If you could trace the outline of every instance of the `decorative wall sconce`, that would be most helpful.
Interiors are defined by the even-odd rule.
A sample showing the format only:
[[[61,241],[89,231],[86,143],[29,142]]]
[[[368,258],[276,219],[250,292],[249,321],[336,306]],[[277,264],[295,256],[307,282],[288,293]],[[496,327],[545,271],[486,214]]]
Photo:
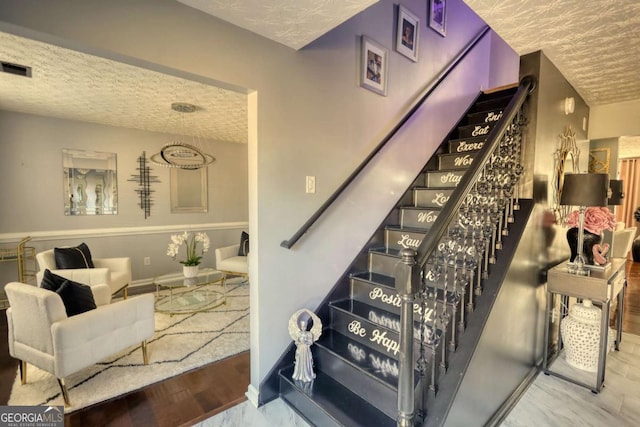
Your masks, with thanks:
[[[565,98],[564,107],[565,115],[573,114],[575,109],[575,101],[574,97],[567,97]]]
[[[577,145],[575,133],[571,126],[568,126],[565,132],[560,135],[560,145],[554,154],[555,167],[553,180],[552,184],[554,192],[553,209],[558,221],[564,223],[566,217],[570,211],[570,206],[564,206],[560,203],[562,195],[565,173],[579,173],[579,159],[580,151]]]
[[[137,158],[138,164],[137,170],[139,171],[137,175],[132,175],[128,181],[134,182],[138,182],[138,188],[135,190],[138,195],[139,199],[138,206],[143,210],[146,220],[150,215],[151,205],[153,204],[151,196],[152,191],[151,188],[151,183],[159,183],[160,181],[157,177],[150,174],[151,169],[148,165],[145,151]]]

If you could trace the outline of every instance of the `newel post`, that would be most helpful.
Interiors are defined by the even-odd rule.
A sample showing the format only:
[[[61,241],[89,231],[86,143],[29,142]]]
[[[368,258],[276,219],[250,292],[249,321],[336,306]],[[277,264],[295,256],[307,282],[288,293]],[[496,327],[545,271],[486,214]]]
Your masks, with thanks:
[[[404,427],[414,427],[415,395],[413,376],[414,365],[413,348],[414,342],[413,311],[415,295],[419,290],[420,284],[419,268],[416,263],[416,251],[412,249],[404,249],[400,251],[401,259],[395,266],[395,288],[401,299],[399,356],[398,405],[397,425]]]

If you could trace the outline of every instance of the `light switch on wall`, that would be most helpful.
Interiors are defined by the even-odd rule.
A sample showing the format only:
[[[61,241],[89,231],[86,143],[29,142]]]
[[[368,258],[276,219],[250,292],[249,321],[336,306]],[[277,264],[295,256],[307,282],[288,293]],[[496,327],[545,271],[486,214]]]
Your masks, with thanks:
[[[306,193],[315,193],[315,176],[306,176]]]

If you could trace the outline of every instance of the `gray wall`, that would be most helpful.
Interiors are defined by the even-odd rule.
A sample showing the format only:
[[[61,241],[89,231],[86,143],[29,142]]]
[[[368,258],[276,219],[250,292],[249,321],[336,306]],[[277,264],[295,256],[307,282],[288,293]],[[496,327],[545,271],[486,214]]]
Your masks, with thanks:
[[[495,38],[484,41],[446,87],[439,91],[422,111],[422,122],[396,139],[298,245],[289,252],[278,245],[301,225],[394,125],[410,101],[485,24],[460,0],[449,1],[446,39],[428,29],[424,0],[410,0],[402,3],[421,18],[419,62],[415,63],[393,51],[395,2],[383,0],[297,52],[170,0],[138,0],[134,9],[127,0],[60,0],[52,3],[32,0],[11,0],[0,2],[0,15],[13,31],[26,33],[105,55],[131,58],[252,89],[249,98],[249,218],[251,238],[251,372],[252,394],[290,340],[286,331],[289,315],[301,307],[315,308],[369,238],[371,233],[418,173],[433,150],[481,87],[511,83],[517,81],[518,56]],[[364,34],[389,48],[389,94],[385,98],[359,87],[358,76],[360,36]],[[316,175],[317,194],[304,194],[304,176]],[[489,80],[490,70],[501,70],[499,77]]]
[[[587,128],[583,128],[583,118],[588,126],[589,114],[589,107],[576,91],[555,66],[540,50],[522,57],[520,71],[521,75],[532,74],[538,79],[538,89],[532,94],[530,102],[531,110],[536,112],[532,116],[527,135],[526,164],[534,166],[528,170],[526,194],[531,195],[533,191],[533,176],[548,177],[547,197],[550,207],[553,195],[551,184],[555,165],[554,154],[559,147],[561,136],[570,125],[574,131],[581,151],[580,156],[580,172],[587,173],[589,143],[587,139]],[[564,111],[564,101],[566,97],[573,97],[575,101],[575,110],[573,114],[566,115]]]
[[[185,230],[206,230],[211,238],[213,248],[239,242],[240,229],[248,229],[247,145],[217,141],[200,141],[218,160],[207,168],[208,186],[208,213],[174,214],[170,212],[170,184],[169,169],[152,165],[152,174],[157,176],[161,182],[152,184],[154,206],[147,220],[139,206],[136,192],[137,183],[128,181],[137,171],[137,159],[145,150],[148,158],[174,136],[170,135],[4,111],[0,111],[0,128],[3,132],[0,147],[0,169],[5,180],[0,207],[0,238],[3,244],[9,245],[25,236],[31,236],[38,251],[56,246],[75,245],[85,240],[96,257],[128,256],[132,258],[133,281],[143,281],[153,276],[178,269],[180,265],[165,254],[170,234]],[[118,215],[84,216],[68,216],[64,214],[63,192],[62,148],[68,148],[117,153]],[[6,263],[0,271],[2,284],[16,279],[14,264]],[[204,258],[203,266],[214,266],[214,257],[212,249]],[[143,257],[151,257],[151,266],[143,266]]]
[[[479,340],[447,417],[445,426],[474,426],[487,425],[501,407],[534,369],[541,359],[544,337],[540,322],[544,317],[544,306],[537,301],[544,301],[546,292],[544,284],[539,283],[540,263],[541,258],[535,256],[546,251],[545,242],[539,238],[535,217],[529,217],[527,226],[517,247],[503,283],[500,287]],[[486,299],[491,299],[496,291],[492,289],[485,289]],[[509,255],[502,253],[497,257]]]
[[[595,106],[591,110],[592,119],[589,128],[589,136],[593,139],[599,139],[611,137],[628,136],[635,136],[640,135],[640,121],[637,119],[640,114],[640,100],[633,100],[624,102]]]

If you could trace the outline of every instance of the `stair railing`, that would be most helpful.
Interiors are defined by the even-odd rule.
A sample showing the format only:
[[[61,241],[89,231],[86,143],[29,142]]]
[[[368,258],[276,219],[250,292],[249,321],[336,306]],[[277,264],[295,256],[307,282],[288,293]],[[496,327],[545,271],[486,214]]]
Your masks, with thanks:
[[[467,171],[462,177],[417,250],[402,249],[401,259],[396,268],[396,288],[401,299],[400,332],[400,348],[398,384],[398,426],[413,426],[415,418],[414,356],[414,300],[421,296],[423,303],[422,313],[426,313],[429,307],[433,313],[438,313],[437,290],[430,296],[423,286],[418,272],[423,271],[429,259],[435,259],[438,251],[444,260],[439,279],[443,284],[442,310],[433,321],[430,331],[426,331],[426,322],[421,319],[421,356],[417,366],[422,370],[425,364],[424,343],[432,344],[433,357],[440,338],[436,334],[438,325],[446,327],[449,320],[446,310],[447,276],[451,263],[457,263],[459,254],[463,253],[463,258],[479,253],[485,258],[484,275],[488,261],[495,258],[495,250],[500,248],[502,235],[508,234],[507,224],[512,217],[514,207],[517,203],[517,186],[521,173],[521,128],[525,124],[523,106],[529,93],[535,88],[535,78],[527,76],[522,79],[516,92],[503,112],[503,117],[488,134],[486,141]],[[432,357],[430,390],[435,394],[435,364]],[[446,238],[456,234],[458,248],[453,247]],[[478,280],[484,265],[477,259]],[[501,180],[496,178],[496,169],[507,175]],[[445,353],[446,345],[442,345],[443,359],[446,368]],[[476,210],[473,205],[479,202],[485,204]],[[479,229],[479,239],[474,232]],[[473,292],[479,294],[478,286]],[[518,159],[507,159],[516,155]]]
[[[344,191],[403,126],[424,103],[428,98],[446,78],[462,61],[467,55],[483,38],[491,29],[486,25],[468,44],[436,77],[433,83],[423,90],[416,98],[412,105],[407,112],[393,128],[372,151],[357,167],[320,207],[300,228],[292,237],[281,242],[280,246],[287,249],[291,249],[296,243],[337,199]]]

